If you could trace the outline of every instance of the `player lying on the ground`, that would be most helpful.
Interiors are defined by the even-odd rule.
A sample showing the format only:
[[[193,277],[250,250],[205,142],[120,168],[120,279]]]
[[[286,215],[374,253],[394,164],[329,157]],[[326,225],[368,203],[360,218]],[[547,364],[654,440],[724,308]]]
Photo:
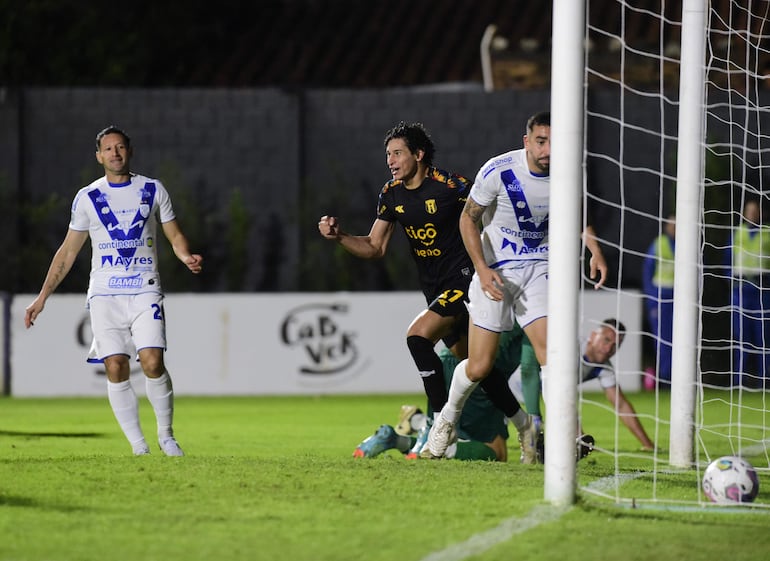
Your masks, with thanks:
[[[625,335],[625,326],[613,317],[605,320],[597,328],[593,330],[583,345],[579,374],[579,383],[597,379],[613,409],[623,423],[639,441],[644,451],[652,451],[655,447],[639,420],[634,408],[617,383],[615,369],[610,360],[622,343]],[[541,386],[539,366],[525,336],[522,349],[520,366],[510,379],[513,392],[526,407],[528,412],[536,418],[538,424],[541,424],[540,396]],[[579,439],[583,439],[590,449],[595,442],[592,436],[583,434],[582,427],[578,427]]]
[[[467,460],[486,460],[507,461],[507,440],[509,436],[507,419],[492,403],[481,388],[476,388],[469,398],[457,427],[458,440],[449,446],[444,457]],[[425,447],[433,416],[429,409],[427,416],[415,405],[406,405],[402,407],[397,426],[381,425],[374,434],[363,441],[354,452],[354,457],[374,457],[390,449],[397,449],[410,459],[420,457]],[[503,372],[512,373],[519,366],[523,333],[517,324],[513,330],[502,334],[496,364]],[[451,377],[459,360],[444,347],[439,353],[447,386],[451,383]]]

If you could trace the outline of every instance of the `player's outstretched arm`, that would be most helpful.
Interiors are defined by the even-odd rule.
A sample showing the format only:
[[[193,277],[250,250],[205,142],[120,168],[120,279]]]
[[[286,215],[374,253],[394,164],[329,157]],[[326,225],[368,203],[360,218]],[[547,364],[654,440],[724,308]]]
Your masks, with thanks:
[[[654,444],[647,434],[638,418],[633,406],[626,398],[620,387],[616,386],[605,389],[605,394],[607,398],[613,405],[620,419],[641,444],[643,449],[647,451],[651,451],[655,449]]]
[[[38,315],[43,311],[47,298],[53,293],[69,272],[77,256],[88,237],[88,232],[69,229],[62,244],[57,250],[53,257],[42,287],[38,295],[26,309],[25,316],[25,325],[28,329],[33,325]]]
[[[320,234],[325,238],[338,242],[346,250],[357,257],[368,259],[376,259],[381,258],[385,255],[390,240],[395,227],[394,223],[379,219],[374,220],[369,236],[356,236],[348,234],[341,229],[338,217],[324,215],[319,221],[318,226]]]
[[[163,231],[170,243],[175,254],[179,260],[185,264],[192,273],[197,274],[202,271],[202,267],[203,259],[201,255],[191,253],[188,241],[182,232],[176,220],[173,220],[162,224]]]
[[[608,271],[607,264],[600,246],[598,242],[596,234],[592,226],[588,225],[583,232],[583,240],[591,255],[589,263],[590,271],[590,279],[595,280],[598,272],[599,279],[594,286],[594,289],[599,289],[604,285],[607,279]]]

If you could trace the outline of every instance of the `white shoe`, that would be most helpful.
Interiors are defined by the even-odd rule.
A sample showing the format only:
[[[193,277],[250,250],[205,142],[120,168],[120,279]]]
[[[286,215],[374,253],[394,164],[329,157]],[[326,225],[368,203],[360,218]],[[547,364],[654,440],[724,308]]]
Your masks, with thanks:
[[[169,436],[159,440],[159,446],[160,448],[166,456],[184,456],[184,453],[179,445],[173,436]]]
[[[433,425],[428,436],[427,448],[432,458],[440,458],[444,456],[447,449],[451,443],[457,440],[457,436],[454,424],[444,419],[443,415],[439,414],[434,421]]]
[[[537,441],[539,430],[531,415],[528,415],[528,422],[526,427],[519,431],[518,438],[521,450],[520,463],[525,464],[537,464]]]
[[[137,456],[148,455],[150,454],[150,449],[146,443],[143,442],[133,447],[133,455]]]

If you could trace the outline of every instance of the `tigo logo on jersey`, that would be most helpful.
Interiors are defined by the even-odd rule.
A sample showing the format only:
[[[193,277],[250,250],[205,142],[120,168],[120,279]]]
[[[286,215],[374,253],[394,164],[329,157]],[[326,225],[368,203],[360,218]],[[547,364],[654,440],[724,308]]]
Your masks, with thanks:
[[[426,223],[424,227],[420,228],[416,228],[413,226],[408,226],[404,228],[406,235],[410,238],[418,240],[425,246],[429,246],[433,244],[438,234],[437,230],[434,224],[430,223]]]

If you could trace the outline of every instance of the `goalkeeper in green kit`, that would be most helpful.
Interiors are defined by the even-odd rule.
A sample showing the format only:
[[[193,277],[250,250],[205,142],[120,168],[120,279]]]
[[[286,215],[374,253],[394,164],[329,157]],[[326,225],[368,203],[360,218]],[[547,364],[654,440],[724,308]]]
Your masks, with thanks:
[[[508,421],[500,410],[495,407],[479,386],[473,392],[465,405],[457,427],[458,440],[449,447],[444,457],[463,460],[507,461]],[[397,449],[409,459],[419,458],[425,446],[434,413],[429,409],[425,414],[415,405],[403,405],[401,409],[398,423],[395,427],[387,424],[381,425],[374,434],[359,444],[353,455],[360,458],[376,456],[390,449]],[[495,366],[510,376],[520,365],[523,332],[517,324],[512,331],[504,332],[501,336]],[[448,349],[441,349],[438,353],[442,361],[445,383],[449,387],[455,367],[459,361]]]

